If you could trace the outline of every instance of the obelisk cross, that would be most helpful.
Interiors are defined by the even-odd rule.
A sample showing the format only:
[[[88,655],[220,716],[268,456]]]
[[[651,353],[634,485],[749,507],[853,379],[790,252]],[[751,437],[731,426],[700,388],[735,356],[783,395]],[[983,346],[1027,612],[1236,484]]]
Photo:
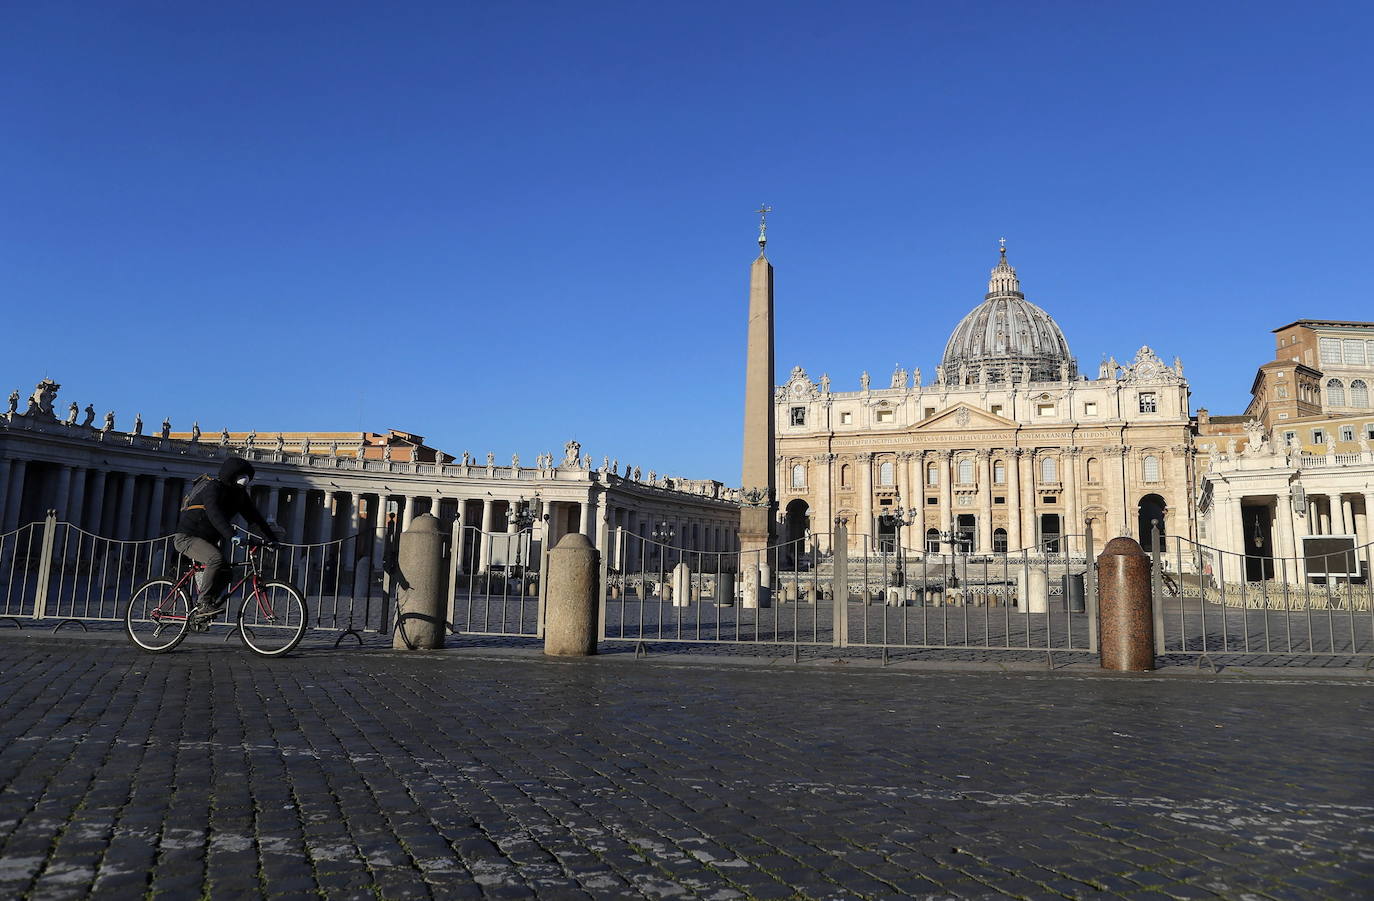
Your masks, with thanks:
[[[766,216],[773,211],[772,207],[766,204],[761,204],[761,207],[754,212],[760,213],[760,229],[758,241],[761,248],[765,246],[767,241],[766,234]]]

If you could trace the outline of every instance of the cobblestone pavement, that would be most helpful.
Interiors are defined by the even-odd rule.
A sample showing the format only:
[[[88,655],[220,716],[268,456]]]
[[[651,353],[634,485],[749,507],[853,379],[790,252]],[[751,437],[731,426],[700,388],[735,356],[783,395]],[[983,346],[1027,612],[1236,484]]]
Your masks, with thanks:
[[[1083,670],[1002,672],[881,668],[862,661],[808,665],[620,655],[556,662],[519,649],[402,654],[373,650],[312,650],[284,660],[253,659],[234,644],[191,641],[175,654],[151,658],[105,638],[70,635],[36,638],[6,633],[0,644],[0,897],[293,897],[690,898],[1027,897],[1233,898],[1356,897],[1374,883],[1374,681],[1360,674],[1112,675]]]

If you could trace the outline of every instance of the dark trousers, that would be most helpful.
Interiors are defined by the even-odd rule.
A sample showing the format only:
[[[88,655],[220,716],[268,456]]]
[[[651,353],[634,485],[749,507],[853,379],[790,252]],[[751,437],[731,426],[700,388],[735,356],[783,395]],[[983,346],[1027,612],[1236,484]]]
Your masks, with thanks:
[[[204,539],[182,533],[178,533],[173,536],[172,542],[174,550],[205,566],[201,583],[201,599],[205,602],[217,600],[223,593],[231,577],[231,569],[226,563],[218,546]]]

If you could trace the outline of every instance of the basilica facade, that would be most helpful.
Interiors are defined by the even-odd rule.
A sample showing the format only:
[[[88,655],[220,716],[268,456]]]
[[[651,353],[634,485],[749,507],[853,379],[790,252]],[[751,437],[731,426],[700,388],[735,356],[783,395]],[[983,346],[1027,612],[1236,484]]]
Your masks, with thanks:
[[[1167,363],[1146,345],[1128,363],[1102,362],[1094,379],[1081,375],[1061,328],[1045,310],[1027,300],[1004,249],[991,273],[985,298],[954,327],[933,381],[899,368],[884,385],[874,385],[865,371],[856,390],[834,390],[827,374],[815,381],[799,366],[774,393],[778,507],[783,538],[813,537],[823,547],[836,520],[846,520],[854,551],[903,547],[910,553],[990,552],[1036,548],[1080,552],[1086,526],[1091,523],[1096,546],[1116,535],[1141,536],[1151,522],[1192,537],[1193,470],[1188,387],[1181,362]]]

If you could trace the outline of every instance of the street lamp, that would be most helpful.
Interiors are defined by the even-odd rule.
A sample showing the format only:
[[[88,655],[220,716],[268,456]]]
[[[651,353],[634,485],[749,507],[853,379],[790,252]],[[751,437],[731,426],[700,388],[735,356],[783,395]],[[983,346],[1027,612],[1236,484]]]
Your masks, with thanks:
[[[675,532],[671,524],[666,521],[661,521],[652,531],[651,536],[655,542],[655,554],[659,561],[659,598],[662,599],[664,588],[666,559],[668,555],[665,551],[671,551]]]
[[[881,515],[879,519],[885,519],[887,524],[893,526],[893,539],[896,558],[896,564],[894,572],[894,584],[899,587],[905,583],[903,548],[901,538],[901,529],[915,521],[915,509],[902,508],[899,494],[896,499],[898,505]]]

